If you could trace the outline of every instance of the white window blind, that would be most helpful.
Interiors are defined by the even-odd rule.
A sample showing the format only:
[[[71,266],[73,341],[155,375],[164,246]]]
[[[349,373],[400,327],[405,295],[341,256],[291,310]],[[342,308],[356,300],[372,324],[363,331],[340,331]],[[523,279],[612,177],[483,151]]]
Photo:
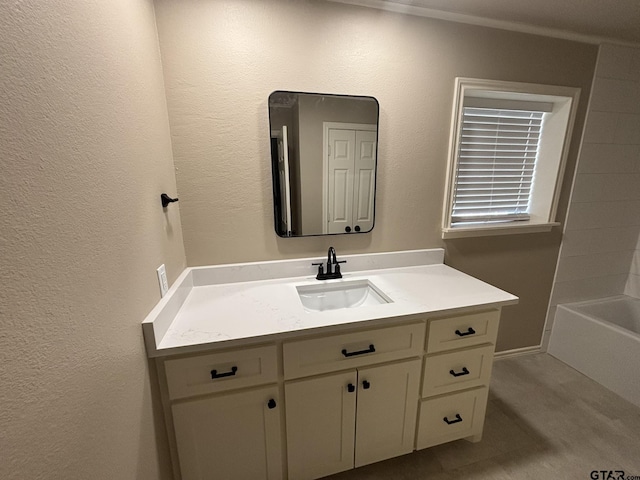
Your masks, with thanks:
[[[452,217],[452,226],[479,223],[529,220],[529,207],[540,140],[545,107],[541,107],[539,112],[526,109],[483,108],[466,105],[463,109],[463,118],[460,133]]]

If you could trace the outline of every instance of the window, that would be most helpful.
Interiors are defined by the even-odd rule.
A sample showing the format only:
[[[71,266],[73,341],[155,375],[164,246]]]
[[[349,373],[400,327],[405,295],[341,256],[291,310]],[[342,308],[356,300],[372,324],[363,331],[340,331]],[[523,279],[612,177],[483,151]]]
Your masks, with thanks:
[[[579,92],[574,88],[457,78],[450,151],[449,178],[445,201],[443,228],[443,238],[480,235],[490,235],[550,230],[553,223]]]

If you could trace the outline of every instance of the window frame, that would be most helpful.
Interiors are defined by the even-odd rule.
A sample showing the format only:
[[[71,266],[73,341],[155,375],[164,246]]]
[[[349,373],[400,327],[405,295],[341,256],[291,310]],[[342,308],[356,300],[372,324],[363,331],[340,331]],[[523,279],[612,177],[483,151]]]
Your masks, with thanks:
[[[449,147],[447,177],[443,209],[442,238],[499,235],[517,233],[529,233],[549,231],[561,223],[554,221],[558,203],[574,126],[580,92],[580,88],[457,77],[455,81],[455,87]],[[458,155],[465,97],[494,99],[497,103],[504,101],[530,101],[553,104],[553,109],[543,126],[543,139],[540,151],[544,158],[536,160],[537,176],[544,184],[539,183],[538,189],[532,192],[532,198],[538,209],[529,221],[507,221],[499,223],[480,223],[472,225],[451,226],[458,166]],[[545,126],[553,130],[545,130]]]

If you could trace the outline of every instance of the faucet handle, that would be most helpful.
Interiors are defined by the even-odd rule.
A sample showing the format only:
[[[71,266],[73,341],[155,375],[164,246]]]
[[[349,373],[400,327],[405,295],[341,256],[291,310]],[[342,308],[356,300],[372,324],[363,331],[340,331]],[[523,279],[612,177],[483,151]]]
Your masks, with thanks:
[[[318,263],[312,263],[312,266],[318,266],[318,272],[316,278],[316,279],[321,280],[325,279],[324,268],[324,266],[322,262]]]
[[[335,275],[339,278],[342,278],[342,276],[340,268],[340,264],[348,262],[346,260],[343,260],[335,262],[335,267],[334,271]]]

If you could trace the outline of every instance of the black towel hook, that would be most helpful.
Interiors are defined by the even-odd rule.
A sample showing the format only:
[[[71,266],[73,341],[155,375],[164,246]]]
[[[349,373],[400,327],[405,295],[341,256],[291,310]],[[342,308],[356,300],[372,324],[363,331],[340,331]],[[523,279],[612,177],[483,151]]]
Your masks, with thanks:
[[[176,202],[180,199],[177,198],[173,198],[169,197],[166,193],[162,193],[161,195],[161,199],[163,208],[165,208],[171,203]]]

